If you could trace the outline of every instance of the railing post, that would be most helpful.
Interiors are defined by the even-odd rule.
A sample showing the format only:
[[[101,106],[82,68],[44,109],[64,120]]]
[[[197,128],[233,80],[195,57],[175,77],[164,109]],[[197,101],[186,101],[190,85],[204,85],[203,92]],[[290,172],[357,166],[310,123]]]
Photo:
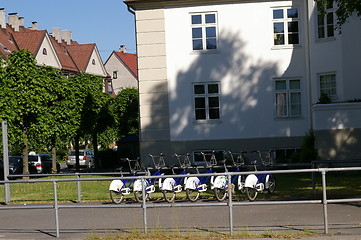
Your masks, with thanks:
[[[3,153],[3,170],[4,180],[6,181],[10,180],[8,179],[9,171],[9,167],[8,148],[8,138],[7,121],[2,120],[2,133]],[[5,196],[5,203],[6,205],[10,203],[10,183],[6,183],[4,184]]]
[[[327,203],[326,186],[326,171],[323,169],[321,173],[322,175],[322,182],[323,200],[323,206],[324,218],[324,222],[325,234],[328,234],[328,220],[327,207]]]
[[[59,211],[58,205],[57,188],[57,183],[54,179],[53,181],[54,195],[54,207],[55,215],[56,231],[56,236],[58,239],[60,234],[59,227],[59,220],[58,209]]]
[[[147,216],[146,199],[146,183],[144,178],[141,179],[142,183],[142,197],[143,203],[142,201],[143,215],[144,231],[145,235],[146,234],[148,233],[147,222]]]
[[[233,210],[232,193],[233,189],[232,186],[232,182],[231,175],[229,174],[227,175],[228,181],[228,200],[229,215],[229,219],[230,235],[233,235]]]
[[[81,198],[81,184],[79,180],[77,182],[77,187],[78,199],[77,201],[78,203],[82,201]],[[75,173],[77,177],[77,179],[80,179],[80,177],[79,173]]]

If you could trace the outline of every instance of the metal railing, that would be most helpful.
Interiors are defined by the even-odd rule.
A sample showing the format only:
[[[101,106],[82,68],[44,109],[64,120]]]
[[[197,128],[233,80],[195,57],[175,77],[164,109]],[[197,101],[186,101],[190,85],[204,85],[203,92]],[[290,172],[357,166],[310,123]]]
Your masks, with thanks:
[[[277,174],[282,174],[289,173],[293,174],[300,173],[321,173],[322,179],[322,199],[316,200],[286,200],[278,201],[237,202],[232,200],[232,188],[228,186],[228,202],[207,202],[185,203],[156,203],[146,202],[145,194],[145,190],[143,187],[143,202],[139,204],[115,205],[66,205],[59,204],[57,189],[57,184],[60,182],[68,182],[77,181],[78,185],[78,201],[81,202],[80,183],[83,181],[109,181],[117,179],[123,180],[140,179],[144,182],[148,179],[174,177],[184,177],[184,175],[140,176],[118,177],[86,178],[80,178],[81,175],[91,175],[88,173],[75,173],[76,179],[42,179],[18,180],[0,181],[0,183],[6,183],[10,184],[17,183],[53,182],[54,205],[33,206],[29,205],[23,206],[0,206],[0,210],[11,209],[54,209],[56,234],[56,237],[60,237],[59,218],[59,209],[64,208],[142,208],[143,212],[143,223],[144,233],[148,233],[147,214],[147,208],[183,207],[225,206],[228,206],[229,218],[229,234],[233,235],[233,207],[238,206],[251,205],[249,206],[262,205],[275,205],[298,204],[323,204],[323,215],[324,233],[329,234],[328,219],[328,213],[327,204],[330,203],[353,202],[357,202],[361,201],[361,197],[344,199],[327,199],[326,188],[326,172],[353,171],[361,171],[361,167],[351,167],[349,168],[329,168],[307,169],[285,170],[276,170],[262,171],[262,173]],[[228,182],[231,183],[232,176],[239,175],[259,174],[261,171],[248,171],[246,172],[229,172],[202,174],[188,174],[187,176],[228,176]],[[122,173],[98,173],[102,175],[109,175],[120,174]],[[68,174],[56,174],[59,175],[70,175]],[[92,175],[96,175],[96,173],[92,173]]]

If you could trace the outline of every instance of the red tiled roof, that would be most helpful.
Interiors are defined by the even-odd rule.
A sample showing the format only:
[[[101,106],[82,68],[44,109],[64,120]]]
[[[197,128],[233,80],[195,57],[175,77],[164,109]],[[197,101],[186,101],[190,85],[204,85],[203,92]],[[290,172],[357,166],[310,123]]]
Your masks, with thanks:
[[[124,64],[132,73],[136,78],[138,76],[137,67],[137,63],[136,54],[127,53],[114,51],[112,52],[115,53]]]
[[[69,53],[71,55],[72,59],[79,70],[85,72],[86,69],[88,65],[93,51],[95,47],[95,44],[78,44],[76,45],[66,45],[65,48]]]
[[[12,35],[19,49],[28,49],[33,55],[37,54],[46,34],[46,30],[33,30],[31,31],[13,32]]]
[[[46,30],[34,30],[30,29],[20,26],[19,31],[16,31],[10,26],[8,24],[6,28],[0,28],[0,54],[3,58],[7,58],[7,57],[11,52],[24,49],[28,49],[34,56],[38,53],[40,47],[47,33],[48,34]],[[88,65],[93,51],[96,46],[95,44],[79,44],[75,41],[71,41],[70,45],[68,45],[63,41],[59,43],[53,36],[49,35],[50,40],[58,57],[61,64],[63,70],[74,72],[85,71]]]
[[[65,48],[62,44],[59,44],[55,38],[51,36],[50,37],[51,42],[54,47],[55,50],[63,69],[65,70],[77,72],[79,71],[71,57]]]

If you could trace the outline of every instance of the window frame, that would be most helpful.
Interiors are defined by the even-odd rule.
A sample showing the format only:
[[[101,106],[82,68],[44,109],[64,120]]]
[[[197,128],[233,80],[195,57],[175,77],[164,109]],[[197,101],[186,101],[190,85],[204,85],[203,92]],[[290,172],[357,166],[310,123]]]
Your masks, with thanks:
[[[219,48],[219,43],[218,39],[219,39],[218,15],[217,11],[208,11],[206,12],[193,12],[189,13],[190,19],[190,24],[191,32],[190,30],[191,47],[191,51],[194,53],[200,53],[207,52],[205,53],[213,52],[217,52]],[[207,39],[207,33],[206,35],[207,28],[213,28],[211,27],[215,27],[215,37],[208,37]],[[210,39],[215,39],[215,48],[207,48],[207,40]],[[213,23],[206,23],[206,15],[211,15],[214,14],[215,16],[214,18],[215,22]],[[195,49],[194,42],[194,40],[201,40],[202,44],[202,48],[200,49]],[[193,24],[192,21],[193,16],[197,16],[198,15],[202,16],[201,17],[201,23],[197,23]],[[201,28],[201,37],[194,37],[194,33],[193,31],[194,29],[198,29]]]
[[[302,79],[299,77],[295,77],[293,78],[278,78],[274,79],[274,105],[275,117],[279,119],[292,118],[298,118],[303,117],[302,104],[302,98],[303,100],[302,93]],[[279,107],[282,107],[282,105],[278,103],[279,98],[280,94],[284,94],[285,97],[283,98],[284,102],[283,107],[286,110],[280,111]],[[277,89],[277,82],[282,82],[280,81],[285,82],[285,88],[283,89]],[[299,83],[299,88],[292,88],[290,82],[292,81],[298,81]],[[299,110],[297,114],[292,113],[292,106],[296,106],[294,105],[299,105]],[[299,102],[296,102],[292,101],[292,95],[294,94],[298,94],[299,96]],[[279,113],[282,112],[282,114]]]
[[[332,7],[326,7],[324,11],[325,11],[323,17],[317,5],[316,10],[317,13],[316,16],[316,26],[315,24],[316,30],[316,40],[321,41],[335,40],[335,25],[337,17],[336,12],[336,8],[334,3],[332,0],[331,5],[332,3]],[[332,14],[332,34],[334,35],[330,36],[329,37],[329,32],[328,28],[331,24],[328,24],[328,20],[327,18],[329,14]],[[323,26],[324,30],[323,31],[323,37],[320,37],[320,26]],[[319,21],[321,16],[322,18],[323,24],[321,25],[319,25]]]
[[[322,89],[321,84],[321,77],[332,76],[334,76],[334,81],[330,82],[327,84],[334,83],[334,88],[327,88],[328,91],[330,89],[335,91],[335,94],[330,94],[326,92],[329,97],[331,100],[335,100],[338,99],[337,90],[337,76],[336,72],[328,72],[326,73],[319,73],[318,76],[318,80],[319,94],[319,98],[324,90],[325,92],[326,90],[327,89]]]
[[[194,82],[192,85],[193,99],[194,119],[196,122],[213,121],[219,121],[221,118],[221,86],[220,82]],[[210,104],[210,98],[214,98],[215,97],[219,98],[218,99],[218,107],[211,107]],[[209,93],[209,89],[208,86],[210,85],[217,85],[218,87],[218,92],[216,93]],[[204,86],[204,93],[196,93],[195,88],[196,85],[200,85]],[[200,99],[203,98],[204,100],[204,108],[198,107],[197,106],[196,99]],[[197,118],[197,110],[201,110],[204,109],[204,112],[205,118]],[[217,110],[218,108],[218,118],[211,118],[211,110]]]
[[[272,45],[274,49],[300,47],[301,45],[301,25],[302,21],[301,17],[302,17],[300,12],[301,8],[298,6],[279,6],[277,7],[273,7],[271,8],[272,12],[272,27],[273,41]],[[282,44],[275,44],[277,32],[276,34],[275,30],[275,23],[283,23],[283,32],[284,40],[283,38],[284,43]],[[297,32],[293,32],[289,32],[289,23],[291,23],[292,22],[297,22]],[[290,34],[292,33],[297,34],[298,36],[298,43],[290,43]],[[291,9],[297,9],[297,16],[296,18],[290,17],[288,17],[288,10],[290,10]],[[282,15],[284,15],[280,18],[275,18],[274,13],[275,10],[282,10]]]

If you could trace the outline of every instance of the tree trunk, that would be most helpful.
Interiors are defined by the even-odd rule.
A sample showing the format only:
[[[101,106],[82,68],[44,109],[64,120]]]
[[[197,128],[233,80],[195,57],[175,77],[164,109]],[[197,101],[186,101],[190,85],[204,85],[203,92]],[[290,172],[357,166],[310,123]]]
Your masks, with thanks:
[[[93,141],[94,153],[95,163],[95,167],[98,168],[100,167],[100,165],[98,157],[98,146],[97,133],[93,133]]]
[[[76,172],[79,172],[80,171],[79,160],[79,143],[80,139],[79,134],[76,134],[75,141],[75,148],[76,164]]]
[[[52,158],[52,173],[57,173],[56,155],[56,142],[55,138],[53,138],[52,149],[51,148]]]
[[[27,129],[24,127],[22,130],[23,145],[22,150],[23,169],[23,174],[29,174],[28,155],[28,138]],[[23,177],[23,179],[29,179],[29,177]]]

